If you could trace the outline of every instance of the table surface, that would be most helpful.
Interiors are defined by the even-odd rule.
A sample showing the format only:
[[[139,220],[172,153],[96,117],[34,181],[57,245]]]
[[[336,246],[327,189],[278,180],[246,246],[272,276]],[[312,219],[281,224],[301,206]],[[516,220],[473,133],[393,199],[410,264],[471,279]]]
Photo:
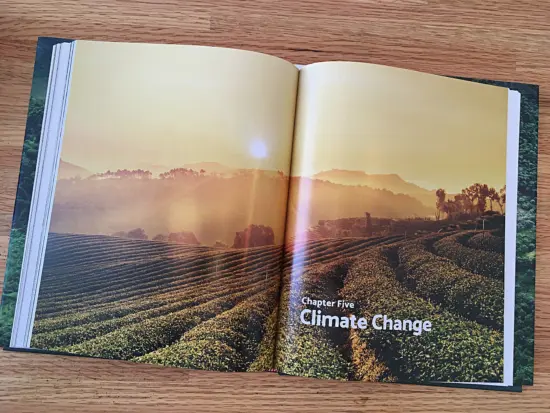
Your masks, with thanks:
[[[266,373],[212,373],[133,364],[129,362],[111,361],[0,351],[0,407],[1,411],[177,411],[185,410],[214,412],[273,411],[357,412],[362,411],[464,411],[468,410],[540,412],[550,406],[550,283],[547,275],[550,262],[549,194],[550,150],[549,136],[550,104],[546,91],[550,83],[550,3],[533,0],[465,0],[451,6],[440,0],[326,0],[184,1],[121,0],[103,4],[95,0],[68,1],[0,0],[0,273],[3,275],[33,68],[34,50],[37,36],[122,41],[213,45],[255,50],[276,55],[296,63],[309,63],[326,60],[352,60],[391,65],[441,74],[535,83],[541,85],[538,242],[537,256],[535,385],[525,389],[522,394],[395,384],[346,383],[278,376]]]

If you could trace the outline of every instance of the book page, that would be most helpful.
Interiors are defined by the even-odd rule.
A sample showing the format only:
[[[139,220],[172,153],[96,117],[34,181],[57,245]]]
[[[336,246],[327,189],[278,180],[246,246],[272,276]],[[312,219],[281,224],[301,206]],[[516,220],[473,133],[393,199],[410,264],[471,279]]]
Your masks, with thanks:
[[[505,225],[507,209],[514,225],[515,205],[506,199],[507,155],[515,143],[517,163],[517,139],[507,142],[508,89],[500,88],[394,68],[359,63],[333,62],[304,66],[300,75],[287,229],[287,257],[282,290],[277,367],[284,374],[344,380],[414,382],[457,382],[511,384],[513,356],[504,342],[506,325],[513,332],[513,293],[505,298]],[[508,262],[515,263],[515,253],[507,259],[506,290],[513,287],[514,271],[508,272]]]
[[[238,50],[192,46],[154,45],[77,41],[63,143],[31,345],[37,349],[179,367],[225,371],[261,371],[272,368],[298,74],[294,65],[272,56]]]

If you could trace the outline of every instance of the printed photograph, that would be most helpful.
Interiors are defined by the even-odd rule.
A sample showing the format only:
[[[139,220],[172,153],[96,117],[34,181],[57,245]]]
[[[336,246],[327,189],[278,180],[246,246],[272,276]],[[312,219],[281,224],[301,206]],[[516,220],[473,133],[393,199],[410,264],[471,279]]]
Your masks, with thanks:
[[[189,368],[228,371],[260,371],[272,368],[289,177],[298,71],[292,64],[271,56],[236,50],[188,46],[123,44],[77,41],[60,164],[31,346],[37,348],[83,355]]]
[[[506,201],[507,89],[381,66],[336,62],[308,65],[301,74],[289,202],[287,237],[277,357],[278,370],[286,374],[344,380],[418,382],[502,382],[504,359],[504,245]],[[352,318],[365,320],[364,327],[347,325]]]

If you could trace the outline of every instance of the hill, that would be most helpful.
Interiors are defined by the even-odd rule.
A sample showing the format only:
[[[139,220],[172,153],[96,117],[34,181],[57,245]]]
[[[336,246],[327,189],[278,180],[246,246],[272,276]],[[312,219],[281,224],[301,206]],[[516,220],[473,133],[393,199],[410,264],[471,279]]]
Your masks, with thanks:
[[[412,196],[422,202],[425,206],[434,207],[436,197],[434,190],[428,190],[417,185],[406,181],[396,174],[368,174],[362,171],[354,171],[334,169],[327,171],[323,171],[312,176],[316,179],[326,180],[334,183],[346,185],[361,185],[368,186],[374,189],[385,189],[397,194],[404,194]]]
[[[196,171],[204,170],[208,173],[229,174],[234,173],[235,169],[217,162],[198,162],[196,163],[183,164],[182,168],[192,169]]]
[[[50,227],[53,232],[109,235],[121,231],[126,232],[136,228],[142,228],[150,239],[160,234],[178,233],[184,231],[192,231],[202,245],[213,245],[217,240],[231,246],[236,233],[251,224],[271,226],[274,230],[276,243],[281,244],[283,239],[287,192],[287,178],[276,178],[260,174],[252,174],[226,177],[207,175],[203,176],[184,176],[178,179],[115,179],[68,181],[58,181]]]
[[[93,174],[86,169],[68,162],[64,161],[61,158],[58,173],[58,179],[68,179],[80,177],[82,180],[88,177]]]
[[[423,204],[416,198],[402,193],[397,194],[385,189],[374,189],[368,186],[355,186],[340,184],[316,179],[292,177],[291,198],[289,205],[289,218],[290,228],[295,228],[297,217],[302,216],[299,227],[300,232],[313,225],[317,225],[319,220],[333,220],[343,218],[364,216],[365,212],[369,212],[373,217],[390,218],[427,217],[433,215],[433,209]],[[308,202],[304,202],[299,211],[295,203],[299,193],[301,197],[308,196]]]

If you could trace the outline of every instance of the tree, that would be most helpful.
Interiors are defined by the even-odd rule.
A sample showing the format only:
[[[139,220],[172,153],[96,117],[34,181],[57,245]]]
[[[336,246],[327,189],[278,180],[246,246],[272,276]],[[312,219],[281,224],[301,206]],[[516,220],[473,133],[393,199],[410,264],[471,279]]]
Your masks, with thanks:
[[[489,195],[489,189],[487,185],[485,184],[476,184],[478,191],[478,197],[477,208],[480,215],[484,213],[486,209],[487,203],[487,199]]]
[[[181,232],[171,233],[168,236],[168,241],[171,242],[179,243],[184,244],[199,245],[200,243],[193,232],[189,231],[179,231]]]
[[[127,236],[128,238],[137,239],[147,240],[149,238],[148,237],[145,232],[142,228],[137,228],[128,232]]]
[[[168,241],[168,236],[164,234],[158,234],[151,240],[156,241],[161,241],[165,242]]]
[[[163,173],[162,172],[159,176],[160,179],[179,179],[187,177],[194,177],[199,176],[199,172],[192,170],[194,169],[188,168],[174,168],[167,172]]]
[[[441,212],[443,212],[443,205],[444,207],[446,197],[446,193],[444,189],[441,188],[436,191],[436,198],[437,196],[436,203],[436,220],[440,219]]]
[[[245,248],[269,245],[274,245],[274,233],[273,229],[269,226],[251,224],[246,228],[242,231],[238,232],[237,231],[234,239],[233,248]]]
[[[152,172],[140,169],[134,170],[122,169],[124,170],[119,169],[115,172],[108,170],[103,173],[98,173],[91,176],[87,179],[97,180],[106,179],[136,179],[147,180],[152,178]]]
[[[477,191],[475,185],[475,184],[468,187],[466,188],[461,191],[465,198],[469,199],[467,201],[469,208],[468,212],[471,216],[473,214],[476,208],[475,206],[475,202],[477,198]]]
[[[504,185],[499,191],[500,200],[499,207],[500,205],[502,212],[504,207],[506,203],[506,185]]]
[[[472,203],[469,197],[465,194],[464,193],[464,189],[461,193],[454,196],[454,200],[456,205],[457,211],[457,213],[464,214],[469,214],[471,215],[473,207]]]
[[[494,202],[499,205],[502,213],[503,211],[502,205],[500,199],[501,198],[499,192],[497,192],[495,188],[491,187],[490,189],[489,187],[489,194],[488,196],[490,204],[490,210],[493,211],[493,202]]]

